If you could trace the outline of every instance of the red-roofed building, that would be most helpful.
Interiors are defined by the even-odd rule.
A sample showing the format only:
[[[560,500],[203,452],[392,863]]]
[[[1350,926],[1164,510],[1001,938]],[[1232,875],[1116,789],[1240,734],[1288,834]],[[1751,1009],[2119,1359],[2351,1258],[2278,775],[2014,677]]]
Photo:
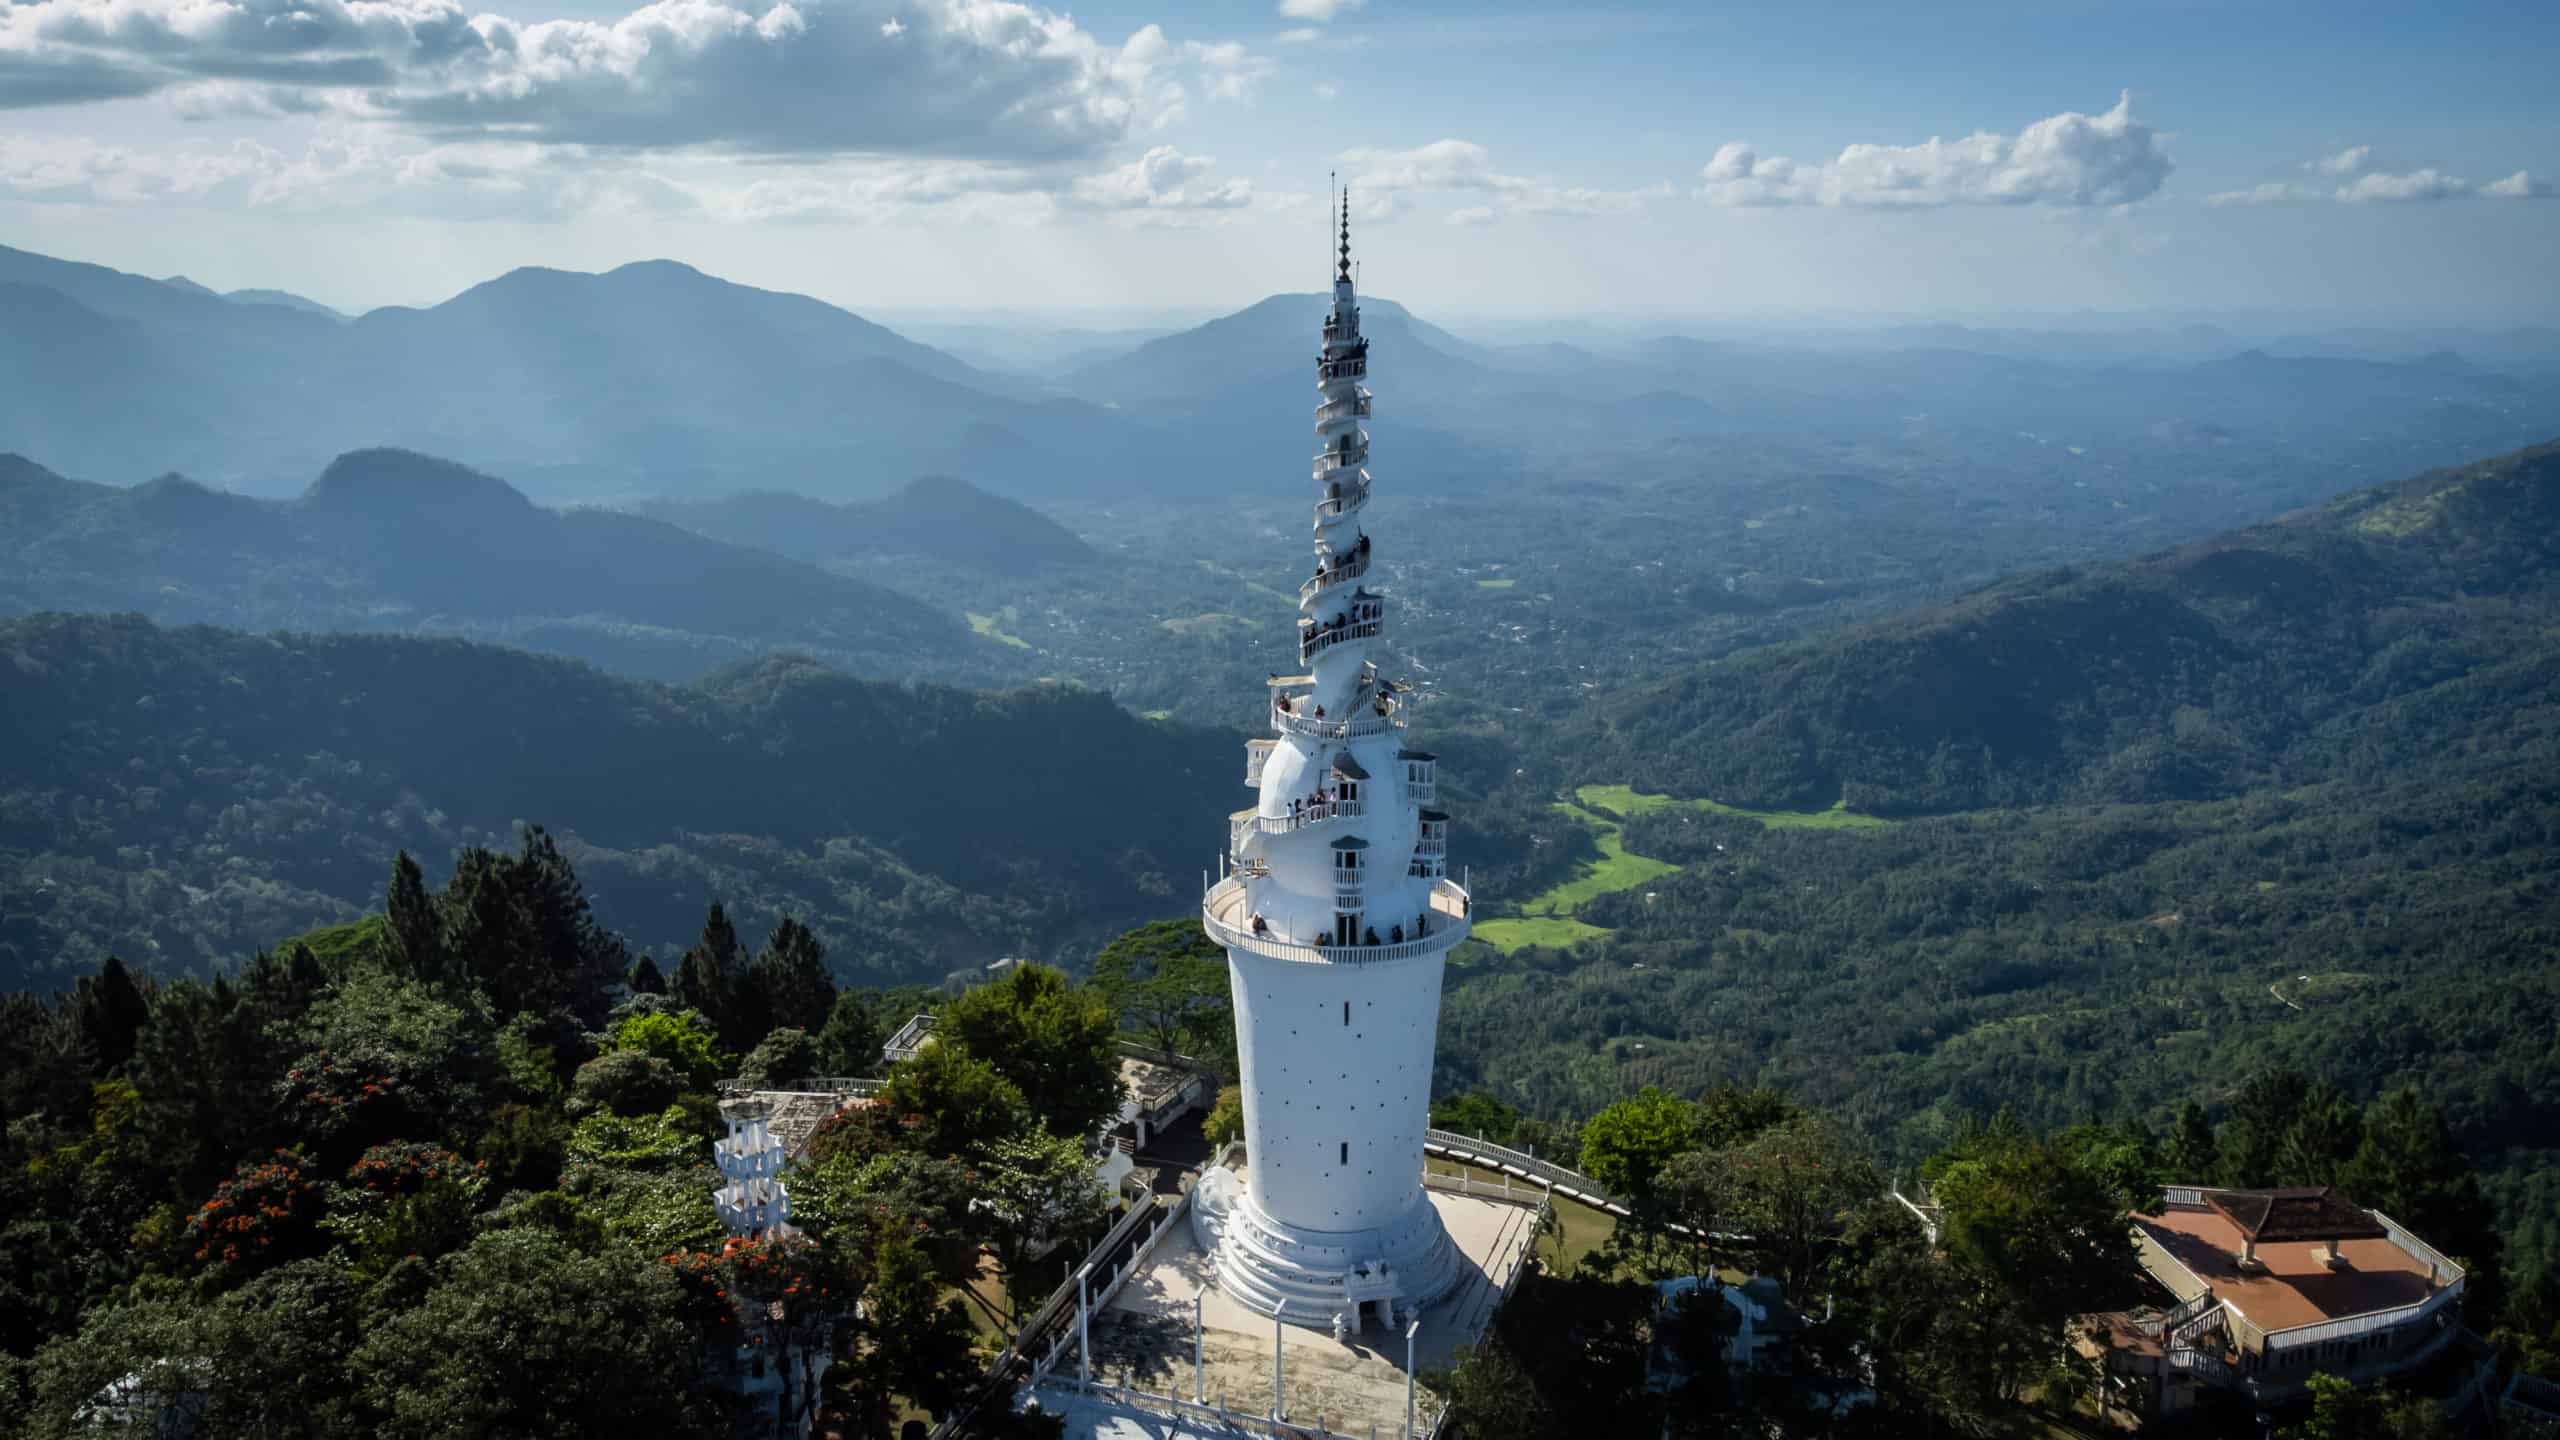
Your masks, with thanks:
[[[2263,1408],[2301,1399],[2310,1376],[2325,1372],[2363,1385],[2411,1371],[2437,1358],[2458,1337],[2465,1270],[2389,1220],[2326,1189],[2229,1190],[2170,1186],[2150,1213],[2131,1216],[2140,1264],[2166,1291],[2162,1308],[2082,1318],[2076,1348],[2103,1364],[2116,1400],[2147,1416],[2174,1414],[2191,1407],[2204,1387],[2236,1391]]]

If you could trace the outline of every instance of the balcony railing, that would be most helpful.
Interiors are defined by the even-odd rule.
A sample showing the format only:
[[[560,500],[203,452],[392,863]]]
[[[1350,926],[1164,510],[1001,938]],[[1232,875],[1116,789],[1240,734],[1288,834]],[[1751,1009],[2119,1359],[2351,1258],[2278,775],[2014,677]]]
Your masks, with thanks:
[[[1320,519],[1346,515],[1363,507],[1369,497],[1370,482],[1364,475],[1353,484],[1345,486],[1340,494],[1330,496],[1316,503],[1315,512]]]
[[[1313,478],[1321,481],[1344,470],[1352,470],[1364,465],[1369,457],[1369,447],[1364,439],[1347,450],[1330,448],[1319,452],[1312,458]]]
[[[2269,1354],[2381,1332],[2419,1326],[2462,1295],[2463,1286],[2458,1284],[2440,1290],[2417,1304],[2263,1333],[2265,1349]]]
[[[1277,742],[1266,738],[1250,738],[1246,740],[1245,784],[1249,787],[1259,787],[1266,764]]]
[[[1380,621],[1372,620],[1312,631],[1302,638],[1301,649],[1302,663],[1310,662],[1336,645],[1352,640],[1374,637],[1380,632]]]
[[[1271,714],[1274,727],[1283,733],[1318,740],[1345,740],[1385,734],[1406,727],[1399,708],[1392,705],[1385,714],[1378,713],[1373,706],[1361,706],[1356,714],[1348,718],[1318,718],[1300,709],[1281,711],[1275,706]]]
[[[1339,819],[1358,818],[1363,814],[1363,802],[1355,800],[1329,800],[1318,804],[1302,804],[1286,815],[1264,816],[1252,809],[1240,810],[1231,815],[1231,833],[1239,840],[1250,834],[1276,835],[1289,833]]]
[[[1347,883],[1338,876],[1335,883],[1335,909],[1345,913],[1356,913],[1365,908],[1365,884],[1356,880]]]
[[[1372,419],[1373,396],[1364,389],[1352,397],[1325,402],[1317,407],[1315,419],[1318,425],[1328,424],[1344,418]]]
[[[1445,950],[1463,941],[1471,931],[1470,900],[1463,886],[1443,879],[1432,887],[1424,914],[1414,918],[1426,926],[1423,936],[1374,947],[1302,943],[1271,933],[1252,933],[1248,888],[1242,879],[1231,877],[1209,888],[1203,903],[1203,925],[1215,944],[1276,960],[1305,964],[1354,965],[1392,962]]]
[[[1447,843],[1445,836],[1433,836],[1426,834],[1417,841],[1414,853],[1418,856],[1430,858],[1445,858]]]
[[[1446,864],[1444,858],[1417,855],[1409,862],[1408,873],[1410,877],[1437,880],[1446,877]]]
[[[1320,570],[1301,586],[1300,597],[1301,605],[1310,600],[1321,590],[1330,586],[1358,579],[1365,575],[1369,567],[1368,552],[1362,551]]]

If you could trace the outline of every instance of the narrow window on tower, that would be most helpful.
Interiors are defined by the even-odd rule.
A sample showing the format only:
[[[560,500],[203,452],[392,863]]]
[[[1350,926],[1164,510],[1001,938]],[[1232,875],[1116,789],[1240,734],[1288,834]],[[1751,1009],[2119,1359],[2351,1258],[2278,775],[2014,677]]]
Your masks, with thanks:
[[[1350,1004],[1346,999],[1343,1003],[1343,1023],[1346,1028],[1350,1023]]]
[[[1348,1147],[1347,1140],[1341,1142],[1340,1147],[1340,1164],[1347,1166],[1348,1158]]]

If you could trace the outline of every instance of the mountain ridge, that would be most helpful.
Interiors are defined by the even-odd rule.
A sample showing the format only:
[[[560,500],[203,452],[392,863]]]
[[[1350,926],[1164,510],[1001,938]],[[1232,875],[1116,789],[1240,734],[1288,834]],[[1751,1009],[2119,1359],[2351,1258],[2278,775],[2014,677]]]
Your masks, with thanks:
[[[591,509],[545,510],[503,480],[453,462],[391,448],[340,455],[294,500],[241,497],[172,475],[127,490],[66,479],[19,456],[0,461],[0,513],[18,521],[0,548],[0,610],[135,610],[165,621],[449,633],[524,644],[664,679],[682,679],[759,648],[751,635],[804,646],[872,673],[1003,680],[1003,658],[955,619],[885,588],[639,516]]]
[[[2349,493],[2270,521],[2132,560],[2010,577],[1947,602],[1736,656],[1607,703],[1583,734],[1618,774],[1642,755],[1675,791],[1758,807],[1845,803],[1875,813],[1914,813],[2074,801],[2208,799],[2341,774],[2370,774],[2377,761],[2357,734],[2446,686],[2445,735],[2505,722],[2543,724],[2547,694],[2523,717],[2483,707],[2482,694],[2528,699],[2560,649],[2560,441]]]
[[[0,717],[0,812],[0,989],[118,953],[165,973],[211,970],[286,935],[378,905],[394,847],[436,863],[459,846],[546,822],[641,945],[680,949],[712,897],[766,923],[786,909],[818,927],[847,973],[878,983],[938,979],[945,971],[1101,933],[1157,912],[1183,872],[1171,844],[1231,791],[1233,736],[1142,721],[1099,693],[1057,684],[994,693],[856,679],[796,655],[758,658],[682,687],[610,676],[578,661],[452,639],[159,626],[141,616],[44,614],[0,619],[0,667],[15,695]],[[1092,811],[1088,758],[1108,753],[1154,780],[1068,831],[1005,824],[1013,812]],[[76,819],[95,804],[119,816],[113,834]],[[136,882],[162,887],[168,906],[126,898]]]

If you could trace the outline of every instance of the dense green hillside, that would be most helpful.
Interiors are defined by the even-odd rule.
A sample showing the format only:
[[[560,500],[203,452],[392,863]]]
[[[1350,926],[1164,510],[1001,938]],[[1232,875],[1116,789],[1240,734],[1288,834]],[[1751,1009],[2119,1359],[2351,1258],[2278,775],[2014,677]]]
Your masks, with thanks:
[[[2483,1166],[2520,1262],[2560,1260],[2560,714],[2560,445],[2351,494],[2318,509],[2146,560],[2022,579],[1892,619],[1746,654],[1606,705],[1565,768],[1727,803],[1633,803],[1633,791],[1584,788],[1584,800],[1625,804],[1609,838],[1631,888],[1577,896],[1571,923],[1524,934],[1584,937],[1576,948],[1473,952],[1446,992],[1441,1090],[1487,1086],[1547,1116],[1574,1117],[1646,1083],[1689,1094],[1721,1081],[1764,1083],[1847,1116],[1907,1160],[1942,1144],[1965,1119],[2007,1106],[2044,1126],[2108,1115],[2164,1125],[2188,1101],[2220,1115],[2252,1072],[2289,1063],[2366,1102],[2406,1082],[2442,1106]],[[1826,803],[1844,795],[1852,809],[1907,812],[1896,825],[1771,825],[1732,806]],[[1490,915],[1528,897],[1481,894]]]
[[[781,644],[805,649],[856,673],[994,682],[1012,675],[999,648],[973,638],[959,620],[876,584],[705,538],[663,522],[607,510],[543,510],[505,482],[449,462],[391,449],[341,455],[295,502],[265,501],[213,490],[173,475],[129,490],[66,480],[18,456],[0,457],[0,514],[11,522],[0,542],[0,612],[66,609],[139,612],[165,622],[435,633],[511,643],[591,660],[625,672],[681,680]]]
[[[2383,780],[2421,752],[2493,743],[2518,700],[2548,694],[2560,640],[2560,444],[2428,474],[2139,561],[2022,576],[1949,603],[1738,657],[1609,701],[1589,734],[1594,780],[1642,773],[1675,790],[1753,806],[1846,802],[1875,813],[1950,811],[2051,801],[2203,799],[2326,777]]]
[[[1140,721],[1097,694],[1060,686],[997,694],[861,682],[787,656],[748,663],[688,689],[617,680],[572,662],[449,641],[163,629],[140,618],[40,616],[0,622],[0,671],[11,699],[0,711],[0,988],[44,987],[111,952],[162,971],[210,971],[265,943],[378,904],[392,851],[406,846],[436,873],[460,845],[509,841],[519,822],[550,825],[636,945],[670,947],[691,936],[714,897],[760,928],[786,908],[815,927],[846,974],[905,981],[1090,937],[1184,894],[1234,789],[1231,738]]]
[[[1068,529],[1029,507],[948,476],[926,476],[876,500],[832,503],[786,492],[755,491],[714,500],[655,500],[633,506],[638,512],[714,538],[819,563],[842,559],[916,561],[1002,576],[1022,575],[1046,564],[1083,564],[1096,558],[1093,550]]]

